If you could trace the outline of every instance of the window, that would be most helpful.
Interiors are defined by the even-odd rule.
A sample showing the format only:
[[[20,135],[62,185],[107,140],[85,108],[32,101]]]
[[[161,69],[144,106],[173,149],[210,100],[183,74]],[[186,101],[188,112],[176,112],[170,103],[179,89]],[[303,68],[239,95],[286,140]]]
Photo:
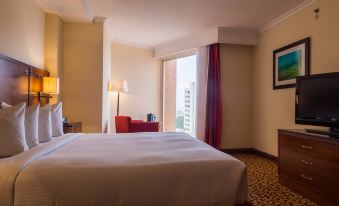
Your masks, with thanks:
[[[186,132],[191,135],[195,137],[195,109],[196,75],[196,55],[195,55],[175,59],[174,60],[164,61],[163,68],[163,72],[164,76],[163,81],[163,89],[164,87],[163,95],[164,131],[181,131]]]

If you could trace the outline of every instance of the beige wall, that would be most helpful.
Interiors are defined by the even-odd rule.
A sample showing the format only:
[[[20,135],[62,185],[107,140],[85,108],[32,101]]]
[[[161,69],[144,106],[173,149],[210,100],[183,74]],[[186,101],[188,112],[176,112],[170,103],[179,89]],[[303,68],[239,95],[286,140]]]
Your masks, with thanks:
[[[110,113],[108,85],[108,83],[111,77],[111,45],[108,32],[107,31],[106,24],[104,24],[103,39],[103,70],[102,91],[102,131],[105,132],[110,132]]]
[[[294,100],[295,88],[290,89],[272,90],[272,52],[276,49],[306,37],[311,36],[311,74],[339,71],[339,62],[338,58],[339,50],[339,28],[338,24],[339,16],[339,0],[321,0],[273,27],[269,30],[261,34],[259,45],[255,50],[253,75],[252,128],[253,128],[252,145],[255,148],[273,155],[277,155],[277,128],[304,128],[310,126],[294,125]],[[319,19],[315,19],[313,9],[318,7],[320,8],[320,15]]]
[[[45,14],[45,41],[44,45],[45,51],[44,55],[45,59],[45,68],[49,71],[51,76],[55,77],[59,77],[59,85],[60,94],[54,97],[50,100],[52,104],[58,101],[58,100],[62,100],[62,90],[63,92],[62,84],[62,80],[63,50],[63,22],[57,15],[53,14]]]
[[[251,147],[250,141],[251,135],[251,82],[252,68],[253,48],[250,46],[224,44],[220,44],[220,57],[222,104],[222,120],[223,118],[222,131],[221,148],[247,148]]]
[[[36,67],[43,69],[44,65],[44,13],[37,5],[34,0],[1,0],[0,7],[0,53]]]
[[[128,115],[135,119],[139,119],[146,120],[147,113],[155,113],[161,121],[161,90],[160,86],[161,76],[161,64],[160,60],[152,58],[152,52],[148,50],[113,43],[111,46],[111,80],[127,80],[128,84],[128,93],[120,93],[120,115]],[[111,118],[113,119],[116,114],[116,108],[117,94],[114,92],[110,92]],[[115,133],[115,122],[111,120],[111,131]]]
[[[65,89],[63,90],[64,114],[72,121],[83,121],[83,132],[102,132],[102,112],[103,72],[103,24],[101,23],[92,24],[78,23],[64,23],[64,46],[63,53],[64,57],[63,72],[63,86]]]

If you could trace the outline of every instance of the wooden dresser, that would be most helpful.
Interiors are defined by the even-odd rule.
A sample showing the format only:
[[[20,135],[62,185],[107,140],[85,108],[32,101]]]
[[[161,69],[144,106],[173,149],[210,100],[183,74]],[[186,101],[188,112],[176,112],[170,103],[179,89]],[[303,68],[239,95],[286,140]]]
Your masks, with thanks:
[[[335,206],[339,205],[339,140],[330,138],[324,135],[308,133],[303,130],[278,130],[278,161],[279,179],[280,183],[305,196],[323,206]]]

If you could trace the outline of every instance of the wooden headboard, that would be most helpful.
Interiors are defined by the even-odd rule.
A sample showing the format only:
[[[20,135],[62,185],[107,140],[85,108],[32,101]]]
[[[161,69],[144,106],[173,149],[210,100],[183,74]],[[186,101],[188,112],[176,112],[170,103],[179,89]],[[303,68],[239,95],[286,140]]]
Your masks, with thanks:
[[[9,104],[14,105],[21,102],[26,102],[28,106],[39,102],[36,93],[42,91],[42,77],[49,76],[49,72],[37,68],[8,57],[0,54],[0,100]]]

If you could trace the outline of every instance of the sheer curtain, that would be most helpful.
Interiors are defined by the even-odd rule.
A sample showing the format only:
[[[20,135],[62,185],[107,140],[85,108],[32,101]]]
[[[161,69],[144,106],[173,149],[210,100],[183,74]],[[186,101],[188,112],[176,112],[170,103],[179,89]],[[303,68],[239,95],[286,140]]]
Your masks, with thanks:
[[[195,120],[196,136],[197,138],[203,141],[205,141],[205,136],[206,116],[206,112],[207,92],[208,70],[208,46],[206,46],[198,48],[197,55],[197,73],[196,71],[197,76],[196,81],[197,81],[196,85],[196,122]]]

